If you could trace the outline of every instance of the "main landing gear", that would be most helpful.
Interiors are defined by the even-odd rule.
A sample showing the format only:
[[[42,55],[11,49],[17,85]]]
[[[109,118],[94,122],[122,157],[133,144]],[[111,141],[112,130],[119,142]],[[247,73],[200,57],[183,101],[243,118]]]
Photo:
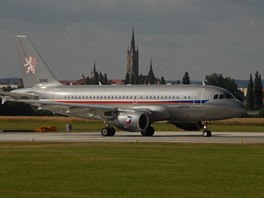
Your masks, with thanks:
[[[101,132],[102,136],[114,136],[115,134],[115,128],[111,127],[106,127],[102,129]]]
[[[141,132],[142,136],[153,136],[155,132],[155,130],[152,126],[148,126],[146,130],[142,131]]]
[[[206,120],[205,123],[202,135],[205,137],[211,137],[212,134],[208,126],[209,124],[208,120],[207,122]]]

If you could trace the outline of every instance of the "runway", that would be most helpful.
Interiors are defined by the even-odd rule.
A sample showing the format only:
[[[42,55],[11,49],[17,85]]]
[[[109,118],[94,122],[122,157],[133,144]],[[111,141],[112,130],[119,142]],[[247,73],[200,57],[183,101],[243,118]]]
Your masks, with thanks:
[[[0,132],[0,143],[7,142],[127,142],[129,143],[138,142],[177,143],[205,143],[240,144],[247,144],[264,143],[264,133],[238,132],[214,132],[211,137],[203,137],[200,132],[156,132],[153,137],[142,137],[140,133],[117,132],[114,137],[105,137],[101,136],[100,132],[61,132],[44,133],[28,132]]]

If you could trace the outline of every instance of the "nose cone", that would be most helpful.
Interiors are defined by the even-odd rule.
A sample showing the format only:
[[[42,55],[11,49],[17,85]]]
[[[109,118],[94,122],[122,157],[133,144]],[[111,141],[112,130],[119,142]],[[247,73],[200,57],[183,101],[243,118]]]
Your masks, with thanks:
[[[229,109],[229,111],[228,109],[229,113],[233,115],[232,117],[238,117],[244,114],[245,114],[245,109],[243,104],[238,100],[234,100],[233,99],[232,104]]]
[[[225,99],[221,100],[212,100],[207,103],[207,107],[205,109],[205,116],[210,120],[216,120],[227,119],[241,116],[242,115],[245,113],[245,109],[242,103],[239,101],[235,99]]]

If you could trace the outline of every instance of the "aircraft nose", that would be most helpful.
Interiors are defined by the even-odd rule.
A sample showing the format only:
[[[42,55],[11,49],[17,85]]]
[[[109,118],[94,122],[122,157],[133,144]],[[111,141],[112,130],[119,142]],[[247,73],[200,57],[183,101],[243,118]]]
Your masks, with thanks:
[[[236,117],[238,117],[244,114],[245,112],[245,108],[243,104],[238,100],[235,100],[234,103],[232,110]]]

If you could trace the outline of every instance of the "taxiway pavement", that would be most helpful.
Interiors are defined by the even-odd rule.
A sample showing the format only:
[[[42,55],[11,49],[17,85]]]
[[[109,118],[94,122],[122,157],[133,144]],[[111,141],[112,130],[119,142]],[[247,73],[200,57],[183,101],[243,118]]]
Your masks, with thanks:
[[[249,143],[253,144],[258,143],[264,143],[264,133],[238,132],[214,132],[211,137],[204,137],[198,132],[155,132],[154,137],[142,137],[140,133],[117,132],[114,137],[105,137],[101,136],[100,132],[53,132],[47,133],[25,132],[0,132],[0,143],[7,142],[149,142],[172,143],[205,143],[242,144]]]

